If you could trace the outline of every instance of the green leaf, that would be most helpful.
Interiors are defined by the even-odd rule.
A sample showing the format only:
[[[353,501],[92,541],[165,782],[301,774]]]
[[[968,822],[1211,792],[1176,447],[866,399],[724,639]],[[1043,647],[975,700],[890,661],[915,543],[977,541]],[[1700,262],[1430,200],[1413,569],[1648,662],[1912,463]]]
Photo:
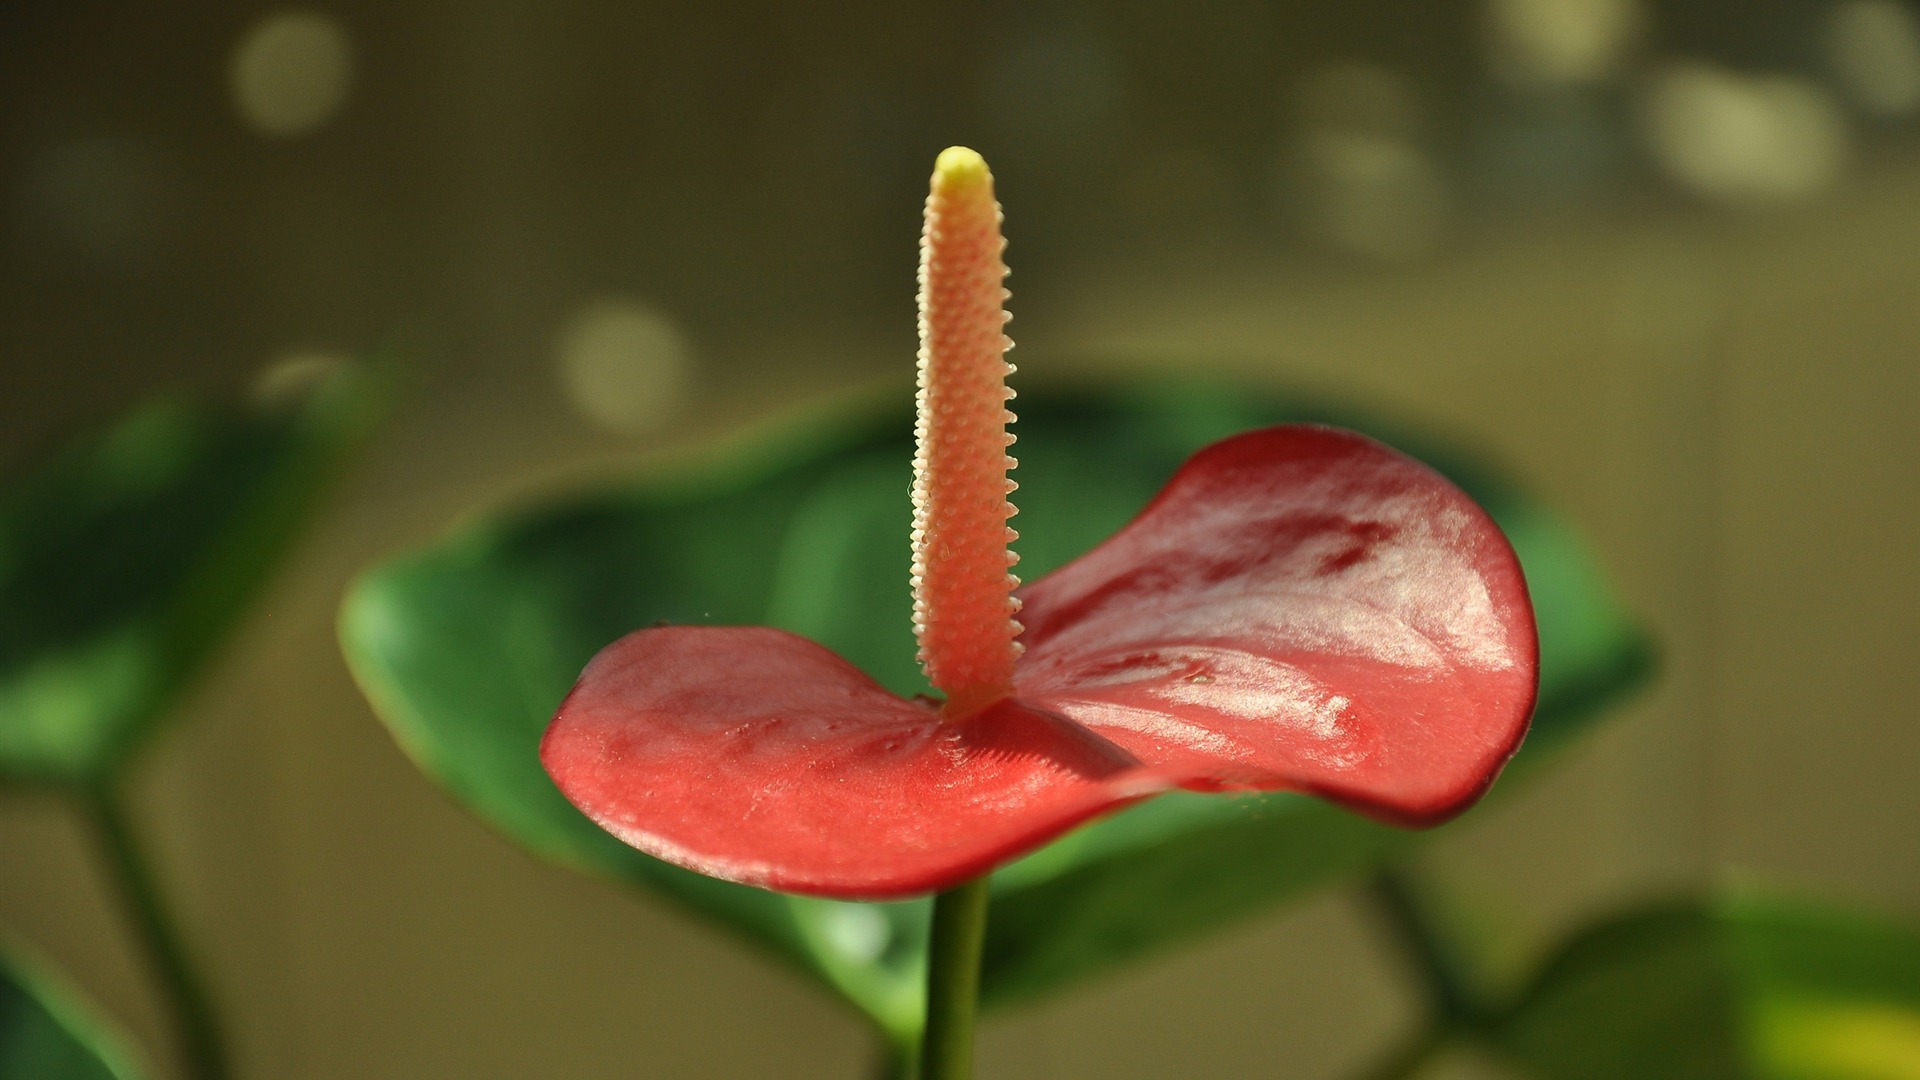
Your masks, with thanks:
[[[1380,825],[1312,799],[1287,793],[1232,798],[1177,793],[1157,798],[1075,833],[997,873],[983,966],[983,997],[990,1006],[1025,1000],[1392,860],[1429,836]],[[1281,422],[1320,421],[1364,431],[1437,467],[1478,499],[1505,529],[1523,563],[1536,610],[1541,646],[1541,694],[1527,746],[1508,769],[1507,786],[1580,731],[1606,705],[1638,683],[1649,668],[1646,641],[1608,593],[1602,575],[1569,526],[1485,469],[1422,437],[1341,412],[1249,393],[1244,388],[1186,384],[1179,389],[1163,388],[1132,404],[1125,432],[1167,431],[1170,446],[1183,446],[1178,431],[1196,446],[1236,430]],[[1102,449],[1095,433],[1089,431],[1088,473],[1098,473]],[[1029,491],[1023,478],[1022,519],[1029,517]]]
[[[0,1077],[40,1080],[137,1080],[139,1074],[117,1035],[58,980],[13,957],[0,952]]]
[[[96,783],[139,744],[209,655],[292,537],[323,486],[368,430],[384,399],[386,381],[357,367],[335,371],[298,399],[222,405],[170,400],[153,403],[0,486],[0,783]]]
[[[1514,1062],[1547,1080],[1920,1080],[1920,933],[1856,913],[1764,898],[1736,897],[1666,906],[1614,920],[1580,934],[1557,953],[1509,1011],[1489,1027],[1486,1039]]]
[[[904,386],[889,408],[807,426],[739,449],[696,474],[593,494],[485,522],[369,573],[352,591],[342,614],[342,641],[354,674],[398,739],[424,770],[487,820],[546,858],[648,886],[728,924],[828,983],[904,1039],[918,1024],[927,903],[862,906],[798,900],[711,881],[645,858],[591,825],[557,794],[539,766],[536,747],[552,711],[594,651],[634,628],[655,622],[775,625],[826,643],[899,694],[923,692],[911,628],[907,542],[912,420]],[[1408,834],[1372,825],[1312,800],[1285,795],[1243,799],[1172,794],[1078,832],[996,874],[985,974],[988,1000],[1024,998],[1376,863],[1412,842]],[[1238,431],[1293,419],[1338,422],[1380,434],[1378,427],[1242,386],[1184,381],[1082,393],[1024,390],[1019,401],[1020,571],[1030,580],[1078,556],[1132,518],[1194,449]],[[1497,484],[1469,478],[1469,485],[1514,532],[1540,606],[1546,685],[1541,730],[1569,730],[1639,672],[1639,641],[1563,524]]]
[[[351,671],[404,750],[428,774],[485,820],[544,858],[591,873],[647,887],[731,928],[832,987],[901,1041],[918,1033],[927,904],[854,905],[791,897],[717,881],[641,855],[592,824],[563,799],[539,765],[537,745],[553,711],[591,655],[620,635],[653,622],[755,623],[765,621],[782,573],[766,538],[784,535],[816,489],[867,460],[860,450],[874,441],[873,428],[808,425],[750,445],[671,481],[594,495],[470,527],[444,543],[373,570],[351,589],[341,611],[341,640]],[[807,599],[788,588],[785,602],[805,605]]]

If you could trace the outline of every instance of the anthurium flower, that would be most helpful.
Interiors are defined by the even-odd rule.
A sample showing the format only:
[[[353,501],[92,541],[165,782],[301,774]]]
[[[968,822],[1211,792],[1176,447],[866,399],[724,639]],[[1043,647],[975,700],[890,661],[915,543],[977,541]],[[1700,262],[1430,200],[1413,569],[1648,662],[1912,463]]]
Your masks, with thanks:
[[[1168,790],[1302,790],[1398,825],[1432,825],[1462,811],[1482,794],[1523,738],[1538,682],[1533,615],[1517,558],[1489,516],[1437,472],[1361,435],[1316,425],[1277,427],[1234,436],[1196,453],[1134,521],[1085,556],[1023,589],[1012,574],[1007,373],[1000,211],[984,161],[960,147],[942,153],[933,178],[922,248],[920,389],[913,499],[915,627],[928,680],[943,697],[899,698],[823,646],[773,628],[676,626],[637,630],[593,658],[547,729],[541,758],[564,795],[606,830],[651,855],[719,878],[791,892],[877,900],[950,889],[1105,812]]]

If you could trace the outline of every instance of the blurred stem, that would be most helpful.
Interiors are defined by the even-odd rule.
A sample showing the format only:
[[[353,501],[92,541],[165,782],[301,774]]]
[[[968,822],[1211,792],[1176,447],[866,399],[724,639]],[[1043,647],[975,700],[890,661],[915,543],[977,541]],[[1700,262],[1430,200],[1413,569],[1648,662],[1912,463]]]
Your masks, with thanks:
[[[179,1047],[190,1076],[197,1080],[226,1080],[230,1075],[216,1017],[201,980],[194,969],[156,885],[151,869],[132,830],[120,784],[111,778],[82,790],[80,802],[94,829],[126,913],[166,996]]]
[[[919,1080],[969,1080],[972,1070],[974,1024],[977,1006],[981,957],[988,909],[989,877],[985,875],[936,896],[932,920],[928,975],[927,1024],[921,1047]]]
[[[1442,933],[1422,900],[1417,882],[1403,869],[1387,869],[1377,874],[1368,886],[1368,894],[1400,951],[1420,978],[1431,1020],[1440,1031],[1458,1031],[1472,1029],[1482,1018],[1482,1006],[1453,943]]]

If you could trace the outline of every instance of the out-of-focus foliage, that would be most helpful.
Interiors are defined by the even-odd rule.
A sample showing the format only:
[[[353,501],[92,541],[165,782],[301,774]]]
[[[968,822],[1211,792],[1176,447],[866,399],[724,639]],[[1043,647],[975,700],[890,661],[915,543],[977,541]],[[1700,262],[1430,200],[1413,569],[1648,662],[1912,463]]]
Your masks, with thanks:
[[[139,1074],[116,1036],[64,986],[0,952],[0,1077],[39,1080],[138,1080]]]
[[[776,625],[827,644],[900,694],[924,691],[910,629],[907,533],[912,421],[903,387],[895,409],[857,413],[782,431],[703,469],[488,520],[369,573],[351,592],[342,615],[343,645],[356,676],[408,754],[474,811],[537,853],[584,870],[648,886],[728,924],[821,978],[896,1035],[910,1036],[918,1024],[927,904],[858,905],[791,898],[707,879],[642,856],[592,825],[563,800],[539,767],[536,747],[554,708],[592,654],[624,633],[653,622]],[[1544,679],[1537,742],[1569,734],[1644,670],[1644,644],[1565,525],[1488,474],[1378,426],[1261,389],[1189,380],[1084,393],[1028,391],[1019,399],[1020,571],[1030,580],[1076,557],[1126,523],[1195,449],[1234,432],[1285,421],[1331,422],[1368,431],[1439,466],[1477,496],[1512,534],[1538,605]],[[1154,799],[1005,868],[995,878],[982,992],[989,1002],[1022,999],[1378,863],[1417,838],[1292,794],[1238,799],[1177,794]]]
[[[1606,922],[1577,936],[1555,955],[1512,1010],[1491,1027],[1490,1041],[1534,1076],[1555,1080],[1907,1080],[1920,1077],[1920,933],[1854,913],[1803,903],[1737,897],[1667,906]]]
[[[162,715],[234,621],[346,456],[364,439],[386,399],[387,379],[362,367],[339,368],[303,391],[239,404],[165,400],[139,409],[103,432],[74,444],[0,488],[0,782],[83,784],[97,781],[125,758]]]

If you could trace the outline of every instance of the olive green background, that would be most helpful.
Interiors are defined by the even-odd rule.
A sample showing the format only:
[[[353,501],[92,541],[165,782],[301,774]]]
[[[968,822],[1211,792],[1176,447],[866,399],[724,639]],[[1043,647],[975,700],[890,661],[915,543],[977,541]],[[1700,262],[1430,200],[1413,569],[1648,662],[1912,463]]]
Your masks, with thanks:
[[[355,43],[353,89],[337,116],[303,139],[264,139],[239,121],[225,94],[228,52],[266,8],[232,3],[7,5],[0,47],[0,465],[163,389],[233,387],[288,350],[357,351],[397,340],[419,366],[412,394],[139,772],[146,823],[251,1077],[857,1076],[868,1051],[857,1023],[780,971],[678,914],[531,859],[460,812],[403,758],[347,677],[334,640],[334,607],[353,572],[475,510],[642,463],[800,402],[899,374],[912,363],[912,269],[923,174],[947,142],[973,143],[993,161],[1008,214],[1017,361],[1048,379],[1153,369],[1162,356],[1306,387],[1448,434],[1493,458],[1578,522],[1663,645],[1660,679],[1561,772],[1450,827],[1424,861],[1494,976],[1517,976],[1561,931],[1626,902],[1729,879],[1781,884],[1920,920],[1920,569],[1920,149],[1898,125],[1863,123],[1852,168],[1823,197],[1774,208],[1727,208],[1678,194],[1631,152],[1605,185],[1545,206],[1468,193],[1446,241],[1417,260],[1375,263],[1316,246],[1287,210],[1288,91],[1315,65],[1356,59],[1403,71],[1421,90],[1443,162],[1487,105],[1473,10],[1464,4],[697,5],[443,1],[327,5]],[[1361,907],[1332,894],[984,1028],[982,1077],[1346,1076],[1403,1028],[1415,1003]],[[58,963],[150,1046],[163,1025],[74,820],[47,795],[0,796],[0,927]],[[553,374],[553,338],[582,303],[632,296],[675,316],[699,358],[684,408],[645,434],[607,434],[573,413]],[[1033,43],[1098,43],[1118,90],[1078,112],[1062,109]],[[1642,55],[1714,50],[1717,4],[1657,5]],[[63,227],[48,175],[100,213]],[[1631,99],[1631,74],[1602,103]]]

